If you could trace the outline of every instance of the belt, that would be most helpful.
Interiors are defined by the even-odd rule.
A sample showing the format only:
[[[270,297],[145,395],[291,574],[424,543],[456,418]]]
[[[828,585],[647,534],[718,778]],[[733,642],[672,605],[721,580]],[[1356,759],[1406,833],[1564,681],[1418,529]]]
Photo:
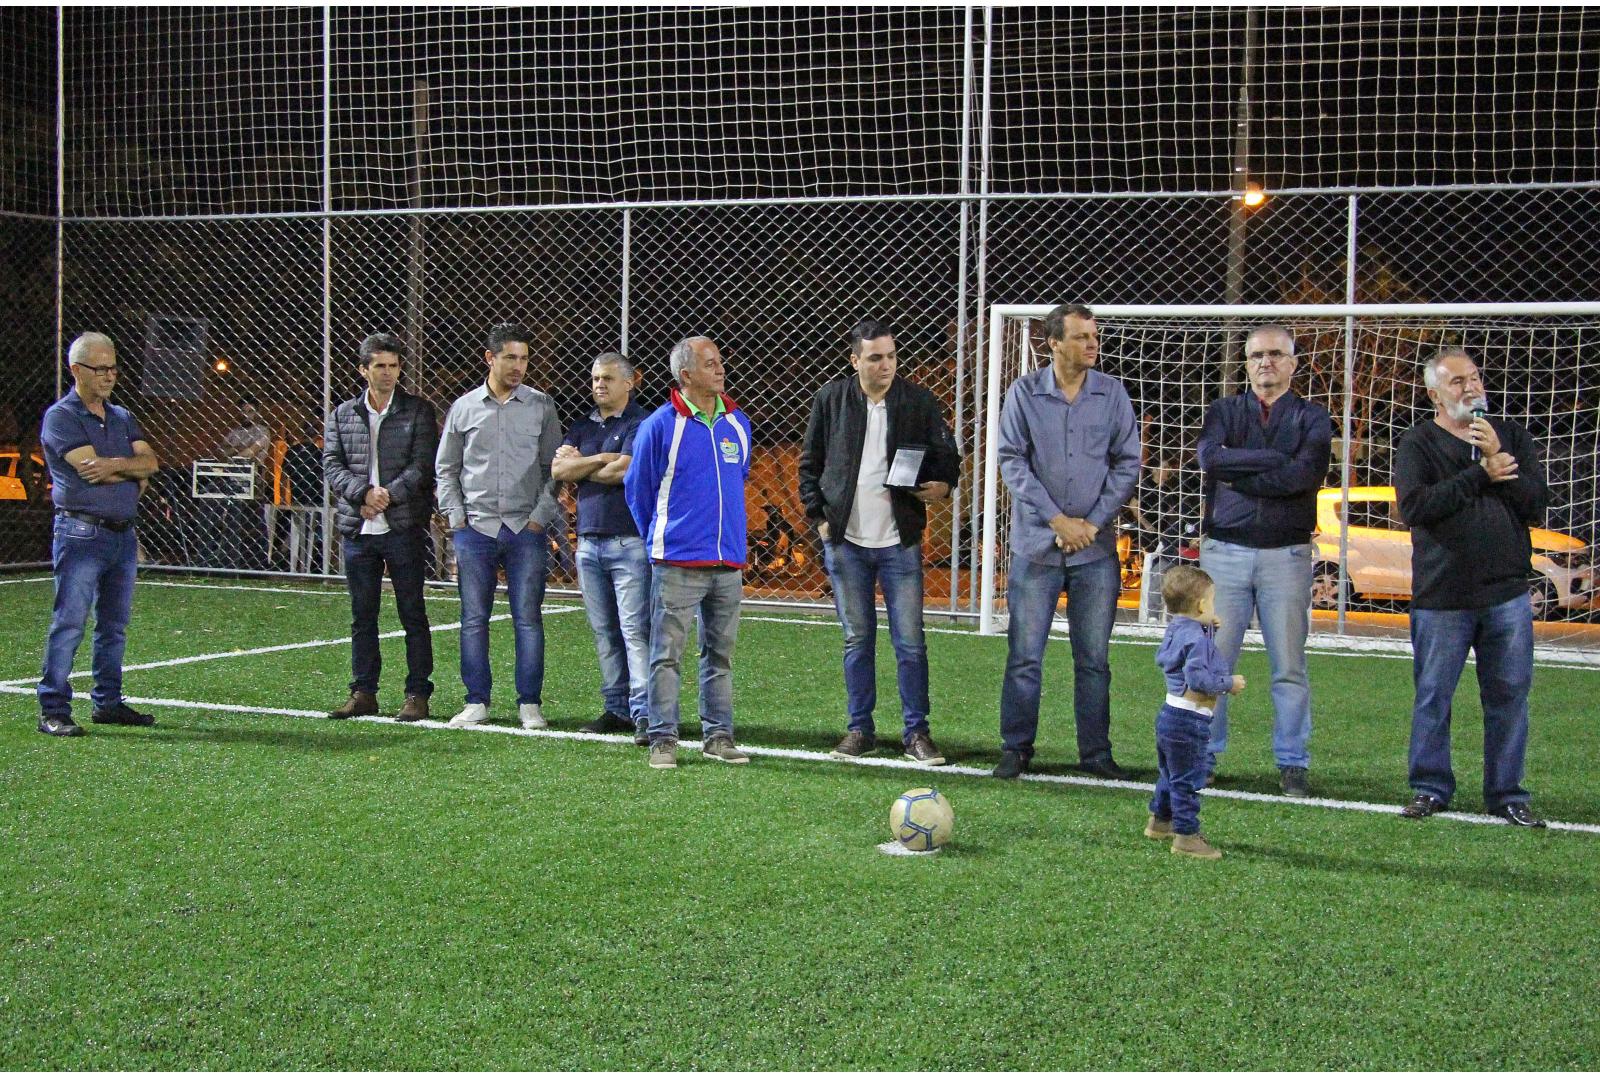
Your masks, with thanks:
[[[113,520],[82,512],[66,510],[58,510],[57,515],[67,517],[116,532],[126,531],[136,524],[137,519]]]

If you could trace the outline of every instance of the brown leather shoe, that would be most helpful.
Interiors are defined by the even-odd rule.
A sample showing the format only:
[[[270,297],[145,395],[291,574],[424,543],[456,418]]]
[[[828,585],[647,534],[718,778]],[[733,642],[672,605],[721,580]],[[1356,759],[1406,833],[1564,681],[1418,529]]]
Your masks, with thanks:
[[[352,691],[347,701],[344,705],[328,714],[330,718],[339,719],[348,719],[360,716],[376,715],[378,711],[378,703],[375,694],[358,691]]]
[[[422,695],[407,695],[403,707],[395,717],[396,721],[409,723],[429,718],[429,697]]]

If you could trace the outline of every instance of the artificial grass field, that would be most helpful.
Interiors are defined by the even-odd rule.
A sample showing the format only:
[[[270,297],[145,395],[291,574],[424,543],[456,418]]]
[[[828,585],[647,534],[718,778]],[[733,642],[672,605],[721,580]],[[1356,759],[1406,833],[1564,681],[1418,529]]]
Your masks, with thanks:
[[[1594,934],[1600,898],[1600,834],[1511,828],[1286,803],[1204,798],[1204,831],[1228,853],[1219,864],[1180,859],[1140,835],[1148,793],[758,756],[744,768],[711,763],[684,747],[676,772],[652,771],[634,746],[165,706],[154,729],[93,728],[84,740],[40,737],[33,697],[0,693],[0,1069],[877,1069],[1551,1069],[1600,1067]],[[1402,803],[1411,686],[1409,658],[1313,655],[1313,791],[1320,798]],[[826,751],[844,729],[839,630],[747,608],[735,663],[736,732],[740,745]],[[150,578],[137,591],[127,664],[345,636],[350,612],[343,590],[179,589]],[[128,696],[314,711],[343,702],[349,645],[339,644],[129,672]],[[1558,821],[1600,823],[1594,670],[1539,669],[1526,781],[1538,812]],[[959,765],[993,765],[1005,639],[930,633],[934,738]],[[593,643],[580,609],[547,616],[546,717],[569,731],[599,711]],[[1113,646],[1113,740],[1119,762],[1154,780],[1153,715],[1162,691],[1149,643]],[[1219,788],[1276,793],[1265,655],[1248,651]],[[932,781],[956,810],[955,843],[937,858],[893,859],[876,853],[895,794]],[[0,584],[0,680],[36,676],[49,614],[50,584]],[[1068,644],[1051,642],[1036,766],[1057,773],[1074,760]],[[1456,704],[1457,810],[1479,811],[1481,717],[1471,667]],[[436,632],[436,719],[461,706],[454,630]],[[514,717],[509,624],[492,625],[498,717]],[[892,652],[880,633],[880,733],[898,731]],[[399,708],[404,641],[386,639],[384,707]],[[428,608],[434,625],[456,621],[460,606],[442,596]]]

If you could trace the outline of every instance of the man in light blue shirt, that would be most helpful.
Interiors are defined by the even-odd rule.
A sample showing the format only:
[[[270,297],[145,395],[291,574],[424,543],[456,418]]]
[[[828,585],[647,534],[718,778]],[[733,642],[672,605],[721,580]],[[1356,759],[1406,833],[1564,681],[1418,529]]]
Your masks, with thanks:
[[[455,400],[441,432],[436,461],[439,507],[452,529],[462,606],[460,675],[466,688],[466,706],[449,721],[450,727],[467,727],[487,720],[492,680],[488,657],[488,621],[499,568],[504,567],[515,635],[515,676],[521,725],[526,729],[547,727],[541,708],[544,667],[544,637],[541,611],[548,569],[547,530],[563,525],[550,468],[563,436],[553,399],[524,385],[530,354],[530,333],[518,326],[504,323],[491,329],[485,354],[487,382]]]
[[[1013,779],[1029,767],[1038,723],[1043,653],[1061,593],[1069,595],[1067,614],[1074,665],[1074,703],[1081,770],[1106,778],[1127,778],[1112,758],[1109,734],[1109,642],[1121,585],[1114,521],[1134,491],[1140,471],[1140,441],[1133,408],[1121,381],[1094,370],[1098,357],[1098,334],[1092,311],[1080,304],[1060,305],[1045,318],[1045,332],[1052,356],[1051,366],[1016,379],[1005,396],[997,445],[1000,471],[1012,496],[1007,604],[1009,609],[1008,658],[1000,705],[1003,753],[993,775]]]

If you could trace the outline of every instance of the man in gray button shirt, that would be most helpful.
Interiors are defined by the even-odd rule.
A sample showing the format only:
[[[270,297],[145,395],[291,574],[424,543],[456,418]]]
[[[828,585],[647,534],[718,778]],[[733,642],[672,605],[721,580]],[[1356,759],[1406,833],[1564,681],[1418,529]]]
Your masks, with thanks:
[[[1000,471],[1011,494],[1008,656],[1000,707],[1003,753],[993,775],[1013,779],[1029,767],[1038,723],[1043,653],[1061,592],[1068,593],[1067,615],[1074,666],[1074,702],[1080,769],[1105,778],[1126,778],[1111,756],[1109,642],[1121,585],[1114,521],[1134,491],[1140,471],[1140,442],[1134,411],[1121,381],[1094,370],[1098,357],[1098,334],[1092,310],[1079,304],[1060,305],[1046,317],[1044,327],[1052,358],[1051,366],[1018,378],[1005,395],[997,446]]]
[[[486,349],[487,382],[457,399],[451,406],[441,435],[436,462],[439,506],[452,528],[461,602],[460,667],[467,705],[448,722],[450,727],[467,727],[487,720],[492,682],[488,656],[488,622],[499,568],[504,566],[515,636],[515,676],[521,725],[526,729],[547,727],[541,708],[544,667],[544,636],[541,610],[548,568],[547,530],[561,526],[563,518],[549,471],[563,435],[552,398],[524,385],[530,354],[530,334],[519,326],[504,323],[491,329]]]

